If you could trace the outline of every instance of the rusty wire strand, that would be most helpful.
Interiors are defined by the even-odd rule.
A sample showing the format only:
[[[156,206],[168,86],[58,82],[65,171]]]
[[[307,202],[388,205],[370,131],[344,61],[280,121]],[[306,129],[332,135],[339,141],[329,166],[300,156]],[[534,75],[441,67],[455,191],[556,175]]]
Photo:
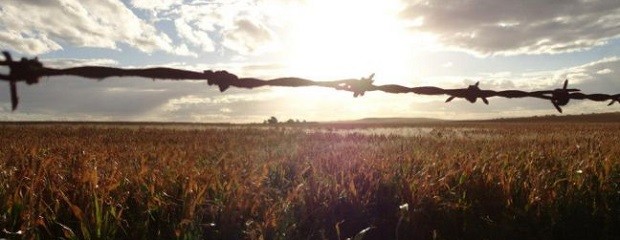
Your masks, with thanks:
[[[610,101],[609,105],[620,101],[620,94],[582,94],[579,89],[568,89],[568,79],[564,83],[563,88],[539,91],[503,90],[504,91],[485,90],[479,89],[479,82],[466,88],[456,89],[445,89],[431,86],[415,87],[407,87],[393,84],[385,85],[373,85],[374,73],[367,78],[355,79],[348,79],[332,81],[315,81],[307,79],[293,77],[279,78],[265,80],[254,78],[240,78],[233,74],[225,71],[210,71],[198,72],[164,67],[135,69],[129,69],[95,66],[88,66],[58,69],[44,67],[37,57],[32,59],[23,58],[19,61],[13,61],[9,52],[3,52],[5,60],[0,61],[0,65],[8,66],[10,71],[8,75],[0,74],[0,80],[6,81],[10,83],[12,110],[17,108],[19,100],[17,95],[16,82],[23,81],[30,85],[38,83],[41,77],[68,75],[94,79],[102,79],[110,77],[140,77],[156,79],[181,80],[206,80],[209,85],[217,85],[220,91],[224,92],[231,86],[239,88],[253,88],[265,86],[299,87],[308,86],[316,86],[325,87],[353,92],[354,97],[362,96],[369,91],[382,91],[388,93],[412,93],[422,95],[448,95],[447,103],[456,98],[462,98],[472,103],[480,99],[486,104],[490,104],[487,98],[493,97],[516,98],[524,98],[529,97],[542,99],[550,101],[557,110],[562,114],[562,107],[568,104],[570,100]]]

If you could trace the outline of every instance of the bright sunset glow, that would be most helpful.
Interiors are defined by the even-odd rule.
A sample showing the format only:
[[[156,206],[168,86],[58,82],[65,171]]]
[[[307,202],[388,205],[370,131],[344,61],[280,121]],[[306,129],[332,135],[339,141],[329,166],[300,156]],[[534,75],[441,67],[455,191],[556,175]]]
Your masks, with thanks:
[[[309,1],[302,14],[293,20],[290,41],[287,52],[286,63],[293,71],[303,75],[318,77],[356,77],[361,74],[375,73],[382,79],[403,79],[408,69],[414,67],[410,59],[416,55],[417,51],[414,42],[421,46],[420,39],[415,38],[412,34],[407,32],[404,26],[404,22],[398,19],[398,13],[402,10],[403,6],[397,2],[381,1]]]

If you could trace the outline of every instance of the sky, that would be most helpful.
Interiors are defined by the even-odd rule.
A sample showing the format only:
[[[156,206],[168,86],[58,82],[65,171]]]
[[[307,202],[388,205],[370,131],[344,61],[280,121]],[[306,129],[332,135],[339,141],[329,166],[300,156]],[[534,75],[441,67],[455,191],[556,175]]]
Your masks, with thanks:
[[[584,93],[620,94],[620,0],[426,0],[229,0],[4,0],[0,6],[0,49],[11,52],[14,57],[39,57],[45,66],[59,68],[88,65],[136,68],[160,66],[192,70],[225,70],[242,77],[272,78],[293,76],[322,81],[363,77],[375,73],[375,84],[399,84],[405,86],[435,86],[445,88],[462,88],[479,81],[482,89],[548,90],[561,87],[565,79],[569,79],[570,87],[580,88]],[[350,92],[317,87],[292,88],[280,87],[265,87],[254,89],[230,89],[223,93],[201,81],[172,81],[135,78],[108,78],[101,81],[64,76],[44,78],[36,85],[17,84],[21,103],[16,111],[11,111],[8,83],[0,83],[0,121],[19,121],[23,120],[228,122],[244,123],[259,122],[274,116],[281,120],[331,121],[375,117],[426,117],[446,119],[494,118],[558,114],[550,102],[536,99],[517,99],[489,98],[490,104],[470,103],[460,99],[445,104],[446,96],[426,96],[411,94],[391,94],[375,91],[355,99]],[[564,109],[565,114],[620,111],[620,104],[609,106],[602,102],[572,101]]]

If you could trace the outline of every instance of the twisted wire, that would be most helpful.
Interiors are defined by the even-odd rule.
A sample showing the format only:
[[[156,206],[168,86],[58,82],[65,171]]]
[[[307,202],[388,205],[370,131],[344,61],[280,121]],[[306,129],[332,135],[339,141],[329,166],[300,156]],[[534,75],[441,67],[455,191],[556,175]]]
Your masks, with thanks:
[[[222,93],[231,87],[244,88],[250,89],[265,86],[293,87],[316,86],[330,88],[352,92],[354,97],[362,96],[369,91],[380,91],[388,93],[412,93],[420,95],[448,95],[446,102],[449,102],[456,98],[462,98],[474,104],[480,98],[485,104],[489,104],[488,98],[494,97],[515,98],[537,98],[550,101],[557,110],[562,114],[562,107],[567,105],[572,100],[610,101],[608,106],[620,101],[620,94],[605,94],[599,93],[585,94],[579,89],[568,88],[568,78],[564,83],[563,87],[551,90],[534,91],[510,90],[497,91],[493,90],[484,90],[479,88],[479,82],[466,88],[454,89],[445,89],[432,86],[410,87],[392,84],[386,85],[373,85],[374,73],[368,77],[359,79],[348,79],[329,81],[317,81],[294,77],[277,78],[265,80],[256,78],[241,78],[226,71],[215,71],[209,70],[201,72],[162,67],[150,68],[129,69],[95,66],[85,66],[60,69],[44,67],[37,57],[31,59],[23,58],[19,61],[14,61],[10,53],[5,51],[3,54],[6,60],[0,61],[0,65],[8,66],[9,74],[0,74],[0,80],[10,82],[11,103],[13,112],[17,107],[19,102],[16,83],[22,81],[29,85],[38,83],[41,77],[58,76],[67,75],[95,79],[102,79],[112,77],[139,77],[157,79],[180,80],[206,80],[209,86],[216,85]]]

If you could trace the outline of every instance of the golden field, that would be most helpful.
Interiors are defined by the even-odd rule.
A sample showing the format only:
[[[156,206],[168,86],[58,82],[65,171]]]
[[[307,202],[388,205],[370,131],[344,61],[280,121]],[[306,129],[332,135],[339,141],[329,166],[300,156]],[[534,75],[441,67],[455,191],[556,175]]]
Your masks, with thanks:
[[[263,125],[244,125],[190,128],[97,125],[27,124],[5,124],[0,126],[0,238],[19,239],[377,239],[620,239],[620,123],[544,123],[471,123],[384,127],[377,133],[376,127],[314,124],[269,126]]]

